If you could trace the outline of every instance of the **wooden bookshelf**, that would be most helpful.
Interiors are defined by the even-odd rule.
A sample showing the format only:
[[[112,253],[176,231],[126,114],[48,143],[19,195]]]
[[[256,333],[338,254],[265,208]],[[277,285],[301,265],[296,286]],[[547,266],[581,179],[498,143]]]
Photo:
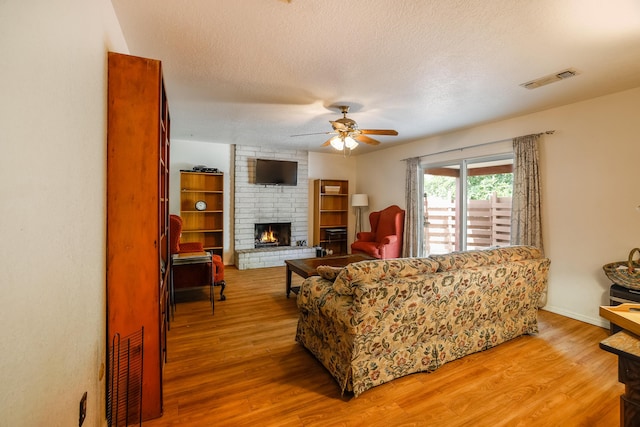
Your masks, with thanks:
[[[224,173],[212,173],[181,171],[180,176],[180,215],[183,221],[181,242],[201,242],[205,250],[223,257],[223,221]],[[195,207],[198,201],[203,201],[206,207],[200,210]]]
[[[166,334],[168,318],[169,230],[169,156],[170,124],[168,103],[164,88],[161,61],[109,52],[108,57],[107,207],[107,344],[110,348],[114,336],[127,337],[144,327],[143,349],[142,418],[146,420],[161,416],[163,411],[163,370],[166,357]],[[107,376],[112,374],[109,359]]]
[[[314,180],[314,226],[313,233],[315,246],[319,246],[327,250],[332,250],[334,255],[338,255],[347,254],[347,235],[349,200],[349,196],[348,181],[344,180],[322,179]]]

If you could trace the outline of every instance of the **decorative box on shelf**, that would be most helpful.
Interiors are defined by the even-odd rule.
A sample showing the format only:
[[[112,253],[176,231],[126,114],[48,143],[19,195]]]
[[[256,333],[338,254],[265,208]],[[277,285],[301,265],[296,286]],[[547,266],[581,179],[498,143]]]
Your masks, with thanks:
[[[340,194],[341,187],[339,186],[331,186],[327,185],[323,188],[325,189],[325,193],[330,194]]]

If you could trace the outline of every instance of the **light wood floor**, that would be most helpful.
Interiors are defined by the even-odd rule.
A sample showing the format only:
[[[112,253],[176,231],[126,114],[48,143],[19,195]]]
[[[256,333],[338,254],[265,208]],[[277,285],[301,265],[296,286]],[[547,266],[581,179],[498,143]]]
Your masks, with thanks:
[[[607,330],[544,311],[539,312],[539,335],[521,337],[494,348],[445,365],[433,373],[413,374],[374,388],[356,398],[341,395],[337,384],[319,362],[294,340],[297,317],[295,298],[285,298],[285,267],[239,271],[233,267],[227,267],[225,272],[227,284],[227,301],[216,301],[215,315],[211,315],[207,291],[196,291],[180,296],[191,300],[179,303],[168,336],[169,359],[165,367],[163,417],[143,424],[147,426],[504,426],[619,426],[619,398],[625,387],[617,381],[617,357],[598,348],[599,342],[607,336]],[[302,280],[294,275],[294,285]]]

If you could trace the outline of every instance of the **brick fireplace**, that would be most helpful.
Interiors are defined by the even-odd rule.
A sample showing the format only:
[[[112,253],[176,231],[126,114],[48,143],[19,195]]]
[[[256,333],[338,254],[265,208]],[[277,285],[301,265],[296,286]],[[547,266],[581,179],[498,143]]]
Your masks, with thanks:
[[[303,241],[308,241],[309,190],[308,179],[308,152],[298,150],[275,150],[267,148],[241,145],[235,145],[234,186],[234,229],[235,265],[239,270],[283,265],[286,259],[306,258],[315,257],[315,249],[307,245],[297,246]],[[255,172],[255,162],[256,158],[298,161],[298,181],[296,186],[257,185],[253,183]],[[256,248],[256,224],[284,224],[290,224],[288,244],[283,242],[276,245],[263,245]]]

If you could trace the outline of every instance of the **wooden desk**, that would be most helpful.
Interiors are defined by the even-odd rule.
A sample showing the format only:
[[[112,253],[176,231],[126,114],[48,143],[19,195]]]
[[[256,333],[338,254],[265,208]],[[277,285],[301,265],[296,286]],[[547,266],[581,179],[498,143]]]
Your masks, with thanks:
[[[351,263],[367,260],[371,260],[376,259],[364,254],[353,254],[341,256],[312,258],[289,260],[285,260],[286,268],[286,297],[289,298],[289,296],[292,291],[297,294],[299,287],[291,287],[292,271],[304,278],[307,278],[318,274],[316,270],[319,265],[326,265],[336,267],[343,267]]]
[[[625,384],[625,393],[620,396],[620,426],[627,427],[634,427],[640,425],[640,338],[627,331],[623,330],[605,339],[600,343],[600,347],[604,350],[618,355],[618,381]]]
[[[174,254],[172,256],[171,263],[170,286],[170,296],[171,314],[175,309],[175,299],[174,276],[174,266],[183,265],[208,263],[212,264],[212,257],[211,253],[204,251],[200,252],[193,252]],[[212,312],[214,312],[215,306],[214,308],[213,286],[214,286],[213,279],[213,265],[210,271],[209,285],[210,291],[210,300],[212,307]]]

